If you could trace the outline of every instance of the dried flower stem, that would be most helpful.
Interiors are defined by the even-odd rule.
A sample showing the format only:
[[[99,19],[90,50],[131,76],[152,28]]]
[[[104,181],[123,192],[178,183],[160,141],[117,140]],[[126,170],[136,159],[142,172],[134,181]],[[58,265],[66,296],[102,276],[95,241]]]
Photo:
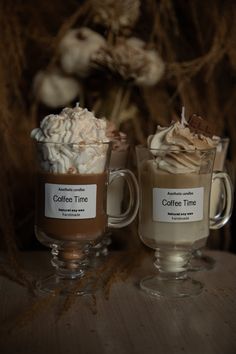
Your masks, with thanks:
[[[123,86],[119,86],[117,92],[114,104],[113,109],[110,116],[110,120],[115,123],[118,129],[119,129],[120,123],[120,117],[123,110],[128,106],[131,92],[129,87],[124,85]]]

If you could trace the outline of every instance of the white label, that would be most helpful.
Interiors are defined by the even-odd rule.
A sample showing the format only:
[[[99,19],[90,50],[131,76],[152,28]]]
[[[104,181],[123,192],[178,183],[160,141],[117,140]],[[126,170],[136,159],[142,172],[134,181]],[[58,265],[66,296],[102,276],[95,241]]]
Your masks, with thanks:
[[[63,219],[87,219],[96,217],[96,198],[97,186],[96,184],[86,185],[71,185],[57,184],[45,183],[45,216],[50,218]]]
[[[204,190],[203,186],[198,188],[176,189],[157,188],[153,188],[153,220],[163,222],[188,222],[199,221],[203,219],[203,212]]]

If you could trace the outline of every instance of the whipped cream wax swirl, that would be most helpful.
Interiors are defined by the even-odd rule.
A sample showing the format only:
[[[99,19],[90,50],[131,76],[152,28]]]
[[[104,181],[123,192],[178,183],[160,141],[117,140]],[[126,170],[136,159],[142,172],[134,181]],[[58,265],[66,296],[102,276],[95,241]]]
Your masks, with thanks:
[[[106,134],[107,126],[105,119],[97,119],[91,112],[78,106],[74,108],[64,108],[61,113],[57,115],[52,114],[45,117],[42,121],[39,128],[33,129],[30,136],[38,142],[38,148],[39,156],[41,164],[41,168],[46,172],[55,173],[69,173],[73,174],[78,173],[84,174],[93,173],[100,173],[104,171],[104,166],[106,159],[107,144],[102,144],[110,141]]]
[[[205,136],[202,134],[198,134],[191,132],[186,123],[177,121],[169,127],[162,127],[158,126],[156,134],[148,137],[148,146],[155,157],[156,168],[172,173],[188,173],[199,172],[202,161],[201,155],[201,150],[203,150],[216,147],[218,141],[217,137],[210,138]],[[181,152],[186,151],[185,154]]]

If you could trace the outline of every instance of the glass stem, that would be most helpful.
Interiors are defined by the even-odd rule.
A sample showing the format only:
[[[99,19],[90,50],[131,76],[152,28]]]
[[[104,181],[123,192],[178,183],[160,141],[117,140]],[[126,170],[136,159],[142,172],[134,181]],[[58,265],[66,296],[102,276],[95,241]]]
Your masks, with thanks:
[[[82,250],[77,248],[73,248],[73,249],[68,248],[60,249],[55,245],[52,249],[51,253],[53,257],[51,261],[52,265],[55,267],[57,276],[63,278],[73,279],[77,278],[81,278],[84,274],[84,269],[83,260],[85,256]]]
[[[187,278],[187,273],[188,265],[190,261],[191,257],[191,253],[188,249],[174,248],[175,249],[169,248],[163,248],[161,249],[156,249],[155,254],[155,259],[154,266],[158,269],[159,273],[159,277],[163,278],[174,279],[182,279]]]

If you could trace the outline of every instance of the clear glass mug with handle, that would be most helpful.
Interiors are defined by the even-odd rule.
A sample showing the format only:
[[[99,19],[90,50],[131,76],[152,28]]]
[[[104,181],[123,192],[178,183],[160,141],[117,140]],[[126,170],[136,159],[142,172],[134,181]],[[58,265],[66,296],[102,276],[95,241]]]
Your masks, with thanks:
[[[133,210],[119,218],[111,217],[107,214],[106,206],[107,202],[107,185],[116,179],[124,179],[129,185],[133,184],[134,177],[131,171],[125,169],[117,171],[109,171],[109,165],[112,143],[78,144],[51,143],[37,142],[36,200],[35,223],[35,231],[37,239],[46,246],[51,248],[52,264],[56,273],[39,281],[37,285],[39,290],[53,293],[57,291],[61,294],[74,293],[75,287],[78,295],[89,293],[91,289],[90,285],[77,286],[76,280],[80,280],[84,274],[84,261],[87,257],[88,248],[102,238],[108,227],[120,228],[125,226],[133,221]],[[131,188],[130,197],[132,203],[138,202],[138,197],[135,188]]]
[[[224,210],[226,206],[225,200],[226,202],[225,193],[226,195],[225,187],[219,178],[214,179],[213,177],[211,189],[210,206],[210,211],[211,229],[215,230],[220,228],[224,226],[228,221],[231,215],[232,209],[227,218],[222,218],[222,214],[224,214]],[[193,256],[190,262],[189,267],[190,271],[198,271],[209,270],[213,268],[215,263],[214,259],[208,255],[205,254],[202,248],[193,251]],[[216,153],[213,167],[213,171],[222,171],[226,170],[228,172],[225,168],[226,162],[227,153],[230,141],[230,138],[225,137],[220,139],[218,144],[216,148]],[[231,179],[232,175],[228,173]],[[222,220],[222,222],[219,221]]]
[[[107,195],[107,212],[110,216],[110,220],[117,224],[118,219],[122,220],[127,214],[132,214],[134,220],[137,214],[139,205],[138,197],[139,193],[138,183],[134,174],[130,170],[130,180],[126,180],[121,178],[112,179],[112,173],[115,171],[119,171],[122,173],[123,168],[127,170],[128,161],[130,157],[131,149],[128,139],[123,136],[119,138],[113,138],[111,156],[109,166],[110,174]],[[92,257],[90,261],[90,266],[97,266],[103,261],[105,257],[109,255],[109,250],[108,246],[112,244],[112,231],[113,227],[112,226],[107,228],[106,232],[102,240],[101,240],[91,249]],[[133,195],[137,196],[137,200],[130,197]],[[93,256],[95,252],[96,257]],[[131,222],[128,222],[126,226]]]
[[[209,235],[209,227],[213,227],[213,221],[211,222],[209,217],[210,195],[212,179],[220,179],[225,186],[227,207],[220,223],[227,219],[230,215],[232,206],[232,186],[229,176],[224,172],[215,172],[212,177],[215,152],[214,148],[203,150],[172,150],[150,149],[146,147],[138,146],[136,150],[138,166],[140,193],[139,222],[138,231],[141,241],[147,246],[155,250],[155,263],[156,273],[141,280],[140,285],[141,289],[154,296],[182,297],[199,294],[203,288],[203,284],[189,277],[188,272],[189,262],[194,250],[204,246]],[[219,221],[214,221],[214,227],[220,226]]]

